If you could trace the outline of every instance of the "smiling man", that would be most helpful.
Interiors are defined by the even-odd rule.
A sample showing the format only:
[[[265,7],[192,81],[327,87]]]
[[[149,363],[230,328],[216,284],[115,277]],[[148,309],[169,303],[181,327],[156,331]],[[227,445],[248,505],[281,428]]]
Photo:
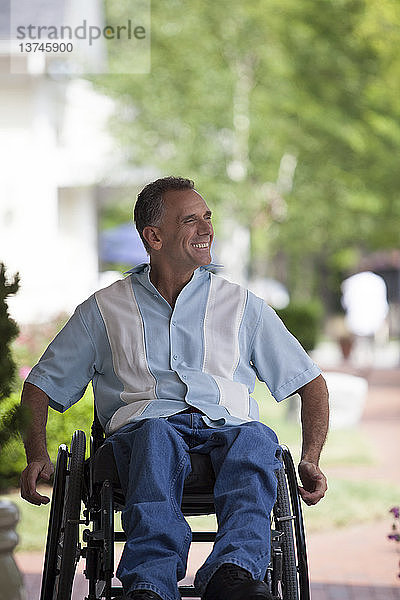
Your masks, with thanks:
[[[213,238],[213,229],[211,221],[211,211],[199,193],[190,188],[165,191],[162,197],[162,205],[158,208],[160,215],[156,220],[157,225],[148,223],[146,216],[147,204],[146,187],[139,196],[135,209],[135,221],[144,244],[150,255],[151,268],[150,280],[169,304],[173,307],[179,293],[192,277],[196,269],[211,262],[211,246]],[[163,184],[168,185],[168,177]]]
[[[269,306],[249,291],[212,273],[210,250],[213,238],[211,211],[191,180],[169,177],[149,183],[139,194],[134,213],[136,226],[150,257],[150,263],[133,268],[127,277],[94,294],[79,307],[27,378],[21,401],[31,407],[34,418],[25,442],[28,464],[21,477],[21,495],[35,505],[49,501],[35,490],[39,478],[48,479],[53,469],[46,449],[45,432],[48,404],[62,412],[81,398],[90,380],[93,384],[97,412],[114,452],[126,500],[122,520],[127,540],[117,573],[122,582],[126,600],[180,600],[177,582],[185,576],[191,531],[180,510],[184,482],[191,469],[189,453],[209,454],[215,475],[214,497],[219,529],[212,552],[196,575],[195,585],[203,600],[269,600],[271,596],[263,579],[269,562],[270,542],[269,516],[276,497],[276,470],[280,465],[280,448],[275,433],[259,421],[258,408],[252,396],[256,377],[265,382],[278,402],[298,391],[302,401],[303,446],[299,472],[303,485],[299,490],[306,504],[315,504],[326,494],[326,480],[318,465],[328,426],[328,395],[319,370]]]

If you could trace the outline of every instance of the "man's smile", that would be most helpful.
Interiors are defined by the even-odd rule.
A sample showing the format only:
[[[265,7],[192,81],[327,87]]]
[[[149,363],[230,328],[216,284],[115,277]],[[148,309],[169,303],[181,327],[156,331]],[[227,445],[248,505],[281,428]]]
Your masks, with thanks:
[[[193,247],[202,249],[203,248],[207,248],[209,247],[209,243],[208,242],[206,243],[193,243],[191,244]]]

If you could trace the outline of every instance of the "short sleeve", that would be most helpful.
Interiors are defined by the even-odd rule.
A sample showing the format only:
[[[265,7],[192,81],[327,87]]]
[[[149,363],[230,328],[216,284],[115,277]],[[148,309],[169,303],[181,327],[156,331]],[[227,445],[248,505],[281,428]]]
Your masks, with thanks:
[[[290,333],[273,309],[263,302],[260,318],[253,338],[251,361],[259,379],[266,383],[271,393],[277,401],[283,400],[314,379],[322,372],[312,360],[295,337]]]
[[[37,364],[33,367],[26,380],[43,390],[50,398],[50,406],[59,412],[63,412],[80,399],[83,395],[88,384],[95,374],[95,348],[88,330],[83,320],[80,307],[78,307],[73,315],[50,344]]]

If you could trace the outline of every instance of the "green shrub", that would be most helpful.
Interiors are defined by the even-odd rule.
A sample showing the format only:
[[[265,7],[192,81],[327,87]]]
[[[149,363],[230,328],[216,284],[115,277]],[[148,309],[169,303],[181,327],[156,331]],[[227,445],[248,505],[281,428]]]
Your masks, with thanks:
[[[19,284],[19,278],[18,274],[11,278],[6,276],[6,269],[3,263],[0,263],[0,489],[4,487],[1,475],[2,468],[6,471],[12,469],[13,461],[13,455],[6,455],[16,436],[26,423],[26,414],[20,405],[9,401],[9,397],[15,387],[16,365],[12,352],[12,342],[18,334],[18,327],[16,323],[10,316],[8,310],[7,297],[18,292]]]
[[[18,274],[13,276],[12,281],[8,281],[6,275],[6,269],[4,264],[0,262],[0,401],[9,396],[12,391],[15,376],[16,368],[15,362],[12,356],[11,349],[12,342],[18,334],[18,327],[16,323],[9,315],[7,301],[7,297],[16,293],[19,287],[19,278]],[[7,439],[4,438],[3,443]]]
[[[307,303],[291,303],[284,309],[277,310],[277,313],[290,331],[300,342],[306,351],[312,350],[315,346],[317,342],[319,333],[321,327],[322,315],[323,315],[322,306],[318,300],[314,300]]]
[[[61,443],[65,443],[69,446],[71,441],[72,433],[77,429],[81,429],[86,432],[87,440],[90,436],[90,429],[93,419],[93,396],[91,386],[85,394],[83,398],[64,413],[61,414],[50,408],[47,427],[47,443],[50,456],[55,464],[58,448]],[[0,465],[0,486],[2,490],[18,486],[20,475],[26,464],[25,452],[21,438],[16,438],[9,441],[7,445],[2,452],[2,459]],[[0,409],[7,410],[19,404],[19,395],[14,393]]]
[[[47,323],[26,325],[21,326],[19,335],[12,345],[12,359],[14,364],[15,384],[13,389],[21,389],[23,381],[33,366],[38,360],[51,340],[61,328],[67,319],[66,315],[61,315],[52,321]],[[55,462],[59,445],[64,442],[69,446],[72,434],[77,429],[85,430],[86,436],[90,436],[90,429],[93,418],[93,396],[91,385],[82,399],[76,404],[62,414],[50,408],[47,427],[47,444],[51,459]],[[8,440],[1,450],[0,471],[0,490],[18,486],[21,472],[26,467],[26,459],[22,441],[19,436]],[[18,409],[20,405],[20,393],[10,393],[7,389],[8,397],[3,398],[0,404],[0,422],[6,424],[9,415],[18,414]],[[16,327],[9,339],[14,338],[17,331]],[[1,342],[5,340],[4,334]]]
[[[91,385],[81,400],[70,408],[64,413],[59,413],[53,409],[49,409],[49,415],[47,427],[47,437],[48,449],[51,459],[55,460],[57,455],[58,447],[61,443],[66,443],[69,447],[73,432],[78,429],[82,430],[86,433],[87,441],[90,436],[90,430],[93,419],[93,395]]]

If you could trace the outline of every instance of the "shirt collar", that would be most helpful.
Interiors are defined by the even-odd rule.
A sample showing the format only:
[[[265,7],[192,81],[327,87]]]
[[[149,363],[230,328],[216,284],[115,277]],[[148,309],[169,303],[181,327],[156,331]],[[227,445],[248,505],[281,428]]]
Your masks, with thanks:
[[[124,271],[124,275],[130,274],[141,273],[139,272],[149,271],[150,269],[150,264],[148,263],[142,263],[135,266],[129,270],[125,272]]]
[[[151,267],[149,263],[144,263],[137,265],[125,273],[127,274],[136,276],[135,279],[144,287],[154,295],[160,295],[158,290],[153,284],[150,279],[150,271]],[[195,270],[191,279],[186,285],[185,288],[191,285],[196,280],[200,277],[209,272],[217,269],[223,266],[212,263],[209,264],[202,266]]]
[[[150,273],[150,263],[142,263],[135,266],[131,269],[125,272],[124,275],[131,274],[146,273]],[[223,268],[223,265],[214,263],[209,263],[211,264],[205,265],[200,267],[194,271],[194,275],[195,275],[204,271],[209,271],[213,272],[214,270]]]

